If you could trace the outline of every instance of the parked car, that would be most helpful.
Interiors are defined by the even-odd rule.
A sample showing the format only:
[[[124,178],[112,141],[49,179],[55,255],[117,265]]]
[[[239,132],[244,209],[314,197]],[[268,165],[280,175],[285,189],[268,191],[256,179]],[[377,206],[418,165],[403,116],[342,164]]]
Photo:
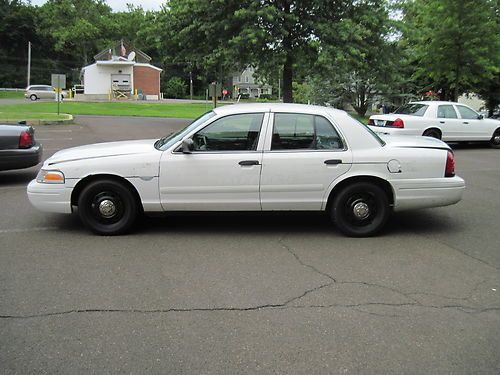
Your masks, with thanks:
[[[485,118],[466,105],[453,102],[439,101],[422,101],[409,103],[397,109],[394,113],[383,115],[376,115],[370,116],[368,124],[373,131],[384,134],[401,135],[420,135],[434,137],[448,142],[465,141],[488,141],[493,148],[500,148],[500,121],[493,119]]]
[[[19,124],[21,125],[0,125],[0,170],[6,170],[26,168],[36,165],[42,160],[42,147],[39,143],[35,141],[34,131],[33,127]]]
[[[121,234],[130,229],[139,212],[206,211],[326,211],[342,232],[350,236],[372,236],[383,228],[391,211],[451,205],[460,201],[465,186],[464,180],[455,175],[454,155],[449,146],[440,140],[421,137],[388,137],[383,139],[343,111],[324,107],[286,104],[245,104],[220,107],[203,115],[181,131],[157,140],[140,140],[95,144],[59,151],[45,161],[37,177],[27,188],[29,200],[38,210],[71,214],[75,205],[82,222],[94,233],[108,235]]]
[[[25,98],[30,100],[35,101],[39,99],[51,99],[55,100],[56,96],[56,90],[53,86],[45,85],[29,85],[25,90],[25,95],[24,93]],[[67,91],[63,90],[61,92],[61,99],[67,98]]]

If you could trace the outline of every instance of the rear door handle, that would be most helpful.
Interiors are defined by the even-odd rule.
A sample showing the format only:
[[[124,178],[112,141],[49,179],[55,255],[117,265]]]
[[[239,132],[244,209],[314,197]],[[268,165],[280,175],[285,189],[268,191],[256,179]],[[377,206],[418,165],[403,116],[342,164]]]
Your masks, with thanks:
[[[469,122],[462,122],[465,124],[469,124]]]
[[[444,124],[446,122],[444,121],[440,121],[441,124]]]
[[[341,164],[342,162],[342,160],[338,159],[328,159],[330,160],[326,160],[323,162],[327,165],[334,165]]]
[[[238,164],[241,166],[245,166],[260,165],[259,161],[255,160],[243,160],[245,161],[240,161]]]

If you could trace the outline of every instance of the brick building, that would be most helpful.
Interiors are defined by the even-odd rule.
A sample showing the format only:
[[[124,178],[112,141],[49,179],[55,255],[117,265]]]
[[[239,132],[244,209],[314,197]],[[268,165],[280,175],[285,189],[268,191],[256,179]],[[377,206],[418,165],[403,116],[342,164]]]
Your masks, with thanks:
[[[95,63],[87,66],[82,69],[84,92],[82,99],[86,99],[93,100],[97,99],[130,98],[157,100],[161,97],[160,90],[160,75],[163,70],[151,64],[151,57],[139,50],[131,50],[129,45],[119,42],[112,47],[104,50],[94,56]]]

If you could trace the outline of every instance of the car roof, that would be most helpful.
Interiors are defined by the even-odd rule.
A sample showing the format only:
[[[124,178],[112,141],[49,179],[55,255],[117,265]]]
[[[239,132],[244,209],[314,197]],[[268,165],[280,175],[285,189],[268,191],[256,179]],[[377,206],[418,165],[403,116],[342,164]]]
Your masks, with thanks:
[[[345,112],[341,110],[328,107],[302,104],[280,103],[246,103],[242,104],[224,105],[213,110],[217,115],[232,114],[236,113],[269,111],[276,112],[290,112],[295,113],[299,112],[306,113],[310,113],[327,112],[340,114]]]
[[[463,104],[461,103],[449,101],[413,101],[408,104],[423,104],[427,105],[432,104]]]

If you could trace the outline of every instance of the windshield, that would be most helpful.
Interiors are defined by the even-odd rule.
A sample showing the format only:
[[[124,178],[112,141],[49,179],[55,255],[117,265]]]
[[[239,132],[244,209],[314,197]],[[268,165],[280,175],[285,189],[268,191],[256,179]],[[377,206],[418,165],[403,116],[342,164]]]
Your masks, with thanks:
[[[348,114],[349,117],[357,124],[362,127],[368,132],[379,142],[381,146],[385,146],[386,144],[386,142],[381,139],[378,135],[378,134],[373,131],[370,127],[365,125],[355,118]]]
[[[428,105],[415,103],[409,103],[398,108],[394,113],[397,114],[405,114],[417,116],[423,116],[426,111],[428,107]]]
[[[177,132],[171,134],[156,141],[155,146],[158,149],[163,151],[167,149],[180,140],[193,129],[216,115],[214,111],[210,111],[202,115],[193,121],[191,124]]]

